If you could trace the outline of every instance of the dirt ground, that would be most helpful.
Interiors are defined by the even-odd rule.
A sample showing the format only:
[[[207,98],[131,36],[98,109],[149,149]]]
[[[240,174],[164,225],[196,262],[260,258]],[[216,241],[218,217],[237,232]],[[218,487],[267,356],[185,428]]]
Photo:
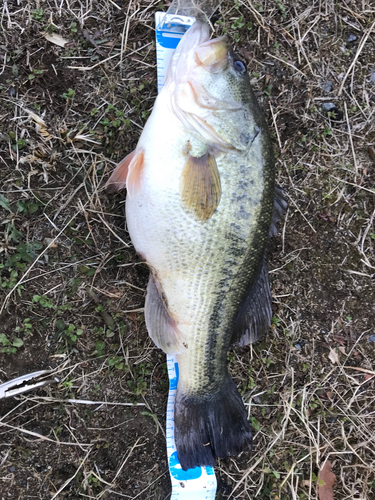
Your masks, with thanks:
[[[168,381],[164,354],[153,345],[146,332],[143,310],[148,271],[131,246],[123,215],[125,194],[107,197],[103,187],[116,163],[134,148],[157,95],[154,12],[168,9],[169,1],[84,0],[3,0],[0,21],[0,279],[1,287],[0,346],[0,383],[35,370],[51,368],[61,382],[23,395],[0,401],[0,499],[169,499],[170,486],[165,447],[165,417]],[[217,463],[218,499],[318,499],[318,471],[328,459],[336,477],[333,500],[370,500],[375,498],[375,293],[374,284],[375,270],[375,4],[370,1],[239,0],[234,2],[224,1],[212,20],[217,36],[227,32],[248,68],[254,90],[267,119],[274,142],[279,184],[286,189],[289,205],[287,216],[270,245],[269,259],[274,318],[268,335],[255,345],[228,353],[229,367],[248,408],[255,438],[253,451]]]

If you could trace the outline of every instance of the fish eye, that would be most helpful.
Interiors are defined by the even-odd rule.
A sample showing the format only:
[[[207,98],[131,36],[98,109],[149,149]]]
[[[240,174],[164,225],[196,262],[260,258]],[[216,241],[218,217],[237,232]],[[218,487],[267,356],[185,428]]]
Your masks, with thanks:
[[[241,60],[237,59],[239,60],[235,60],[233,66],[234,64],[234,68],[238,73],[242,74],[246,73],[246,67],[244,63]]]

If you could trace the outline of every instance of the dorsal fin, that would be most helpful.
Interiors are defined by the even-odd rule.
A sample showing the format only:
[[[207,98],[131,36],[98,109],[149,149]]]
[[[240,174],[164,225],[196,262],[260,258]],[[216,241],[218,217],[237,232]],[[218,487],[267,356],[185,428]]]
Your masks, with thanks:
[[[272,317],[272,300],[266,263],[264,262],[257,281],[252,287],[241,308],[238,315],[233,332],[231,343],[235,345],[244,346],[254,342],[266,333],[271,325]]]
[[[274,236],[278,231],[277,227],[277,223],[281,221],[286,212],[288,208],[288,204],[284,195],[284,190],[278,186],[276,186],[275,189],[274,207],[271,225],[269,233],[269,237]]]
[[[231,343],[235,345],[244,346],[254,342],[264,335],[268,330],[271,324],[272,318],[272,298],[270,289],[268,272],[266,263],[264,261],[257,280],[253,285],[243,303],[237,317],[232,336]],[[275,194],[273,214],[269,236],[270,238],[277,233],[277,223],[281,221],[286,212],[288,205],[284,195],[284,190],[277,186],[275,189]]]

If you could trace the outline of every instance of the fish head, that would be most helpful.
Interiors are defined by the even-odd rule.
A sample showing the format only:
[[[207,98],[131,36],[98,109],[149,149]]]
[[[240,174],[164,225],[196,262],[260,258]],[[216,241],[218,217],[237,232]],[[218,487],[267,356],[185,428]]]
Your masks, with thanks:
[[[225,151],[231,150],[246,151],[259,130],[259,122],[262,118],[255,97],[251,88],[246,66],[234,52],[226,36],[210,40],[209,26],[201,22],[195,22],[183,37],[172,58],[169,69],[165,86],[163,91],[169,93],[168,101],[172,110],[182,122],[185,128],[193,133],[200,141],[220,150]]]

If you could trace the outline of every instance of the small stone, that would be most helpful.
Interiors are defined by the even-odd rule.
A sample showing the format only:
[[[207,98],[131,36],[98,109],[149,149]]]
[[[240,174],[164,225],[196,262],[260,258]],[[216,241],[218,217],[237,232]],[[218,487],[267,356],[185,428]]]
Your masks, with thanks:
[[[343,116],[343,112],[337,108],[335,104],[331,103],[323,103],[322,106],[323,111],[327,112],[325,113],[330,113],[329,118],[334,121],[338,121],[342,120]]]
[[[321,84],[321,87],[324,91],[329,92],[332,90],[333,85],[331,81],[326,81]]]
[[[357,36],[353,34],[350,34],[348,37],[348,42],[355,42],[353,41],[357,40]]]
[[[8,472],[15,472],[16,470],[15,466],[10,466],[8,470],[10,471]]]
[[[301,340],[296,341],[293,345],[295,348],[296,349],[300,350],[301,349],[305,346],[306,342],[305,341],[301,339]]]
[[[323,103],[322,106],[323,110],[327,112],[329,112],[333,111],[337,109],[335,105],[336,104],[330,103]]]
[[[368,341],[369,342],[375,342],[375,334],[373,334],[369,336]]]
[[[331,415],[329,416],[327,416],[326,421],[328,423],[335,423],[337,420],[337,416]]]
[[[10,87],[8,92],[10,97],[15,97],[16,95],[16,91],[14,87]]]

